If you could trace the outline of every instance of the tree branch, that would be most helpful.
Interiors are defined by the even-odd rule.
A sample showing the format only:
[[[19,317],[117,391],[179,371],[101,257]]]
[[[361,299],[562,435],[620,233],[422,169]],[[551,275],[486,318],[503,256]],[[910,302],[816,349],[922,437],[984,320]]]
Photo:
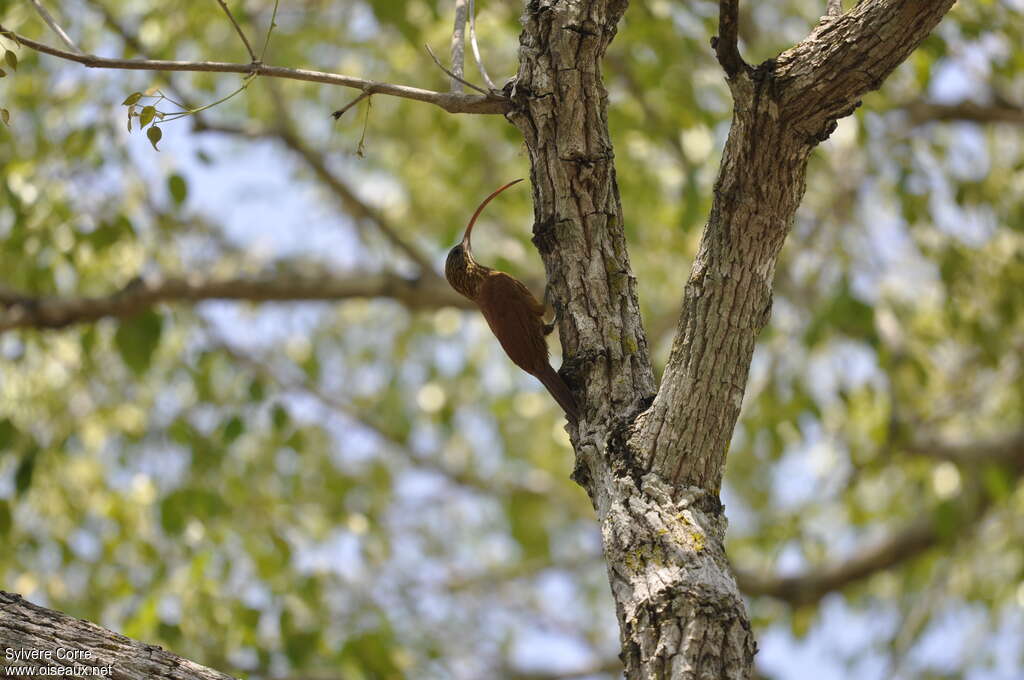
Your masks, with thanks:
[[[814,603],[830,592],[835,591],[921,555],[942,542],[943,536],[935,509],[926,509],[923,514],[880,541],[860,549],[849,559],[789,576],[765,576],[741,569],[735,570],[738,585],[748,596],[767,596],[782,600],[794,606]],[[923,439],[902,448],[907,452],[974,467],[982,463],[999,463],[1012,465],[1017,481],[1024,472],[1024,430],[1001,438],[957,444]],[[969,486],[971,493],[962,492],[955,515],[962,524],[973,524],[981,519],[992,501],[990,494],[981,484],[974,483]],[[981,499],[976,500],[975,493],[982,493]]]
[[[341,108],[335,111],[331,114],[334,119],[338,120],[349,110],[357,105],[365,99],[371,96],[369,93],[363,92]]]
[[[447,75],[454,81],[457,81],[485,95],[492,94],[468,81],[460,75],[458,75],[443,65],[431,48],[429,44],[425,44],[425,47],[435,64]]]
[[[915,101],[907,104],[902,107],[907,113],[913,126],[934,121],[963,121],[981,123],[999,123],[1024,124],[1024,108],[1001,103],[986,105],[965,101],[954,104],[937,104],[924,101]]]
[[[257,62],[258,60],[246,36],[237,22],[229,8],[224,0],[216,0],[219,4],[242,41],[250,57],[252,62]]]
[[[446,306],[465,308],[472,306],[436,277],[420,279],[406,279],[390,273],[367,273],[331,278],[320,276],[286,276],[213,280],[172,278],[149,282],[137,279],[120,291],[109,296],[74,298],[36,297],[14,293],[8,290],[0,295],[0,332],[18,328],[59,328],[109,317],[123,318],[132,316],[158,303],[198,302],[209,300],[235,300],[257,302],[282,301],[333,301],[357,298],[390,298],[412,309],[433,309]]]
[[[728,78],[732,78],[747,66],[739,53],[738,44],[738,0],[719,0],[719,35],[713,38],[711,43],[717,58]]]
[[[928,34],[951,7],[954,0],[920,0],[914,3],[865,0],[841,17],[824,20],[802,43],[748,72],[741,72],[728,81],[735,101],[732,124],[719,170],[711,211],[684,292],[678,329],[659,390],[651,408],[639,419],[630,440],[640,464],[639,474],[654,472],[678,488],[696,487],[718,495],[725,456],[741,406],[757,336],[771,316],[772,285],[779,256],[806,187],[807,163],[812,150],[836,128],[836,118],[851,113],[863,93],[878,85]]]
[[[470,41],[475,61],[482,79],[489,89],[493,91],[498,89],[490,77],[483,62],[479,49],[477,41],[475,25],[475,13],[474,0],[469,0],[469,25]]]
[[[511,108],[508,100],[496,94],[476,95],[460,93],[444,93],[412,87],[311,70],[280,67],[258,63],[244,64],[204,61],[184,61],[107,58],[65,51],[30,39],[0,27],[2,31],[29,48],[39,52],[95,68],[161,71],[212,72],[248,74],[321,83],[358,89],[371,94],[381,94],[433,104],[451,113],[504,114]]]
[[[464,76],[465,48],[465,31],[467,19],[467,0],[455,0],[454,24],[451,45],[451,51],[452,75],[450,88],[451,92],[463,92],[462,84]]]
[[[68,48],[74,52],[79,52],[81,51],[74,43],[64,30],[60,27],[39,0],[31,0],[34,7],[43,20]]]
[[[789,124],[797,135],[814,139],[832,122],[853,112],[865,94],[880,87],[885,78],[915,49],[953,5],[955,0],[919,0],[915,2],[893,2],[889,0],[864,0],[842,16],[824,18],[804,41],[781,54],[772,64],[775,81],[781,89],[778,101],[781,115],[789,119]]]
[[[985,463],[1008,463],[1024,467],[1024,430],[988,440],[955,443],[934,439],[921,438],[903,446],[904,450],[909,453],[969,466]]]
[[[50,652],[50,658],[4,661],[5,668],[27,667],[33,669],[75,669],[83,672],[68,675],[84,675],[88,673],[100,673],[99,668],[107,669],[106,676],[128,680],[233,680],[231,676],[200,665],[166,651],[160,647],[136,641],[93,624],[28,602],[19,595],[0,591],[0,642],[6,650]],[[57,658],[57,650],[64,650],[66,658]]]
[[[793,606],[812,604],[827,594],[884,570],[891,568],[928,550],[938,543],[940,537],[932,516],[926,516],[918,519],[875,544],[861,548],[850,559],[821,567],[817,567],[796,575],[784,576],[766,576],[738,569],[735,572],[739,587],[747,596],[766,596],[782,600]]]

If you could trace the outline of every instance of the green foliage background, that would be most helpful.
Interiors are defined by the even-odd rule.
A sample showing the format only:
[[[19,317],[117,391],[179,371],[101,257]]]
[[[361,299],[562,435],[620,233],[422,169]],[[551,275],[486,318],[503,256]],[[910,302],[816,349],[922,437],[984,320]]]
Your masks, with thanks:
[[[573,460],[557,409],[534,381],[513,369],[477,315],[448,309],[412,312],[391,300],[354,300],[337,303],[159,305],[137,316],[54,330],[13,330],[0,335],[0,577],[3,587],[234,674],[250,677],[496,677],[607,666],[617,652],[617,633],[590,502],[568,479]],[[800,606],[763,596],[750,600],[767,676],[803,677],[783,661],[794,647],[839,655],[838,667],[858,677],[994,677],[1020,665],[1024,604],[1024,455],[1009,462],[941,461],[920,441],[981,442],[1024,431],[1024,140],[1021,124],[917,120],[913,105],[934,101],[1024,107],[1024,25],[1020,1],[961,3],[917,52],[813,155],[806,198],[779,267],[773,318],[759,345],[725,480],[731,556],[738,568],[763,574],[817,572],[924,518],[936,521],[941,539],[914,557],[854,579],[833,595]],[[334,124],[328,116],[354,93],[321,85],[263,79],[203,116],[208,129],[193,129],[192,118],[164,124],[159,154],[125,124],[125,96],[155,86],[205,104],[239,88],[241,76],[90,71],[4,42],[18,60],[0,81],[0,106],[10,111],[10,126],[0,129],[0,285],[32,295],[108,296],[142,275],[342,274],[356,267],[416,272],[371,226],[352,218],[278,132],[286,126],[439,265],[479,198],[529,169],[517,132],[499,116],[454,116],[427,105],[376,96]],[[729,95],[708,47],[718,3],[658,1],[631,6],[604,67],[627,232],[647,329],[660,366],[667,356],[681,292],[705,217],[730,116]],[[283,2],[266,61],[437,89],[448,86],[421,46],[445,52],[452,27],[448,2]],[[216,3],[72,0],[48,4],[85,50],[108,55],[137,53],[103,18],[108,11],[152,58],[249,61]],[[536,283],[544,274],[530,239],[529,193],[519,189],[491,207],[478,240],[479,259]],[[824,2],[743,3],[744,53],[755,64],[802,38],[821,16]],[[480,47],[495,78],[515,73],[520,3],[478,2]],[[240,225],[237,215],[263,180],[299,211]],[[28,3],[0,2],[3,26],[56,45]],[[254,43],[262,44],[273,2],[248,0],[234,8]],[[537,652],[542,638],[558,641],[550,659]],[[936,641],[949,640],[956,653],[932,654]]]

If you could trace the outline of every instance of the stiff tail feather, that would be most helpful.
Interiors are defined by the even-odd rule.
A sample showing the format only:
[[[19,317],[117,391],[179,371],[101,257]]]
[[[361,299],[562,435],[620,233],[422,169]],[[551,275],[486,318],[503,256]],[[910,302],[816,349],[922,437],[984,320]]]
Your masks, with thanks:
[[[546,388],[559,405],[563,408],[569,420],[574,422],[578,422],[579,418],[578,408],[570,390],[559,374],[548,364],[545,370],[536,376]]]

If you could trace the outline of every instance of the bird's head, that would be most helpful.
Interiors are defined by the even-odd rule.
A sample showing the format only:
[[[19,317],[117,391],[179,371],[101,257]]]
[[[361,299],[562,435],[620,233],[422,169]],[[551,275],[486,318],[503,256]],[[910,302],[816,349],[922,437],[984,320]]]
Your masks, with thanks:
[[[472,298],[475,287],[470,281],[472,272],[476,270],[484,270],[473,260],[471,245],[471,233],[477,219],[486,205],[501,192],[522,181],[522,179],[517,179],[500,187],[483,200],[470,219],[461,242],[450,250],[446,261],[445,270],[446,277],[449,282],[458,292]]]

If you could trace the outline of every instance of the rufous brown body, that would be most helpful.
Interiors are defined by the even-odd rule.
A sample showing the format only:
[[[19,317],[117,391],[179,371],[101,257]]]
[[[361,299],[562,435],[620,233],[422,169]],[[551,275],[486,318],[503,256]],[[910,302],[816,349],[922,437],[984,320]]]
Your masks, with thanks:
[[[523,370],[539,379],[563,409],[570,420],[578,421],[578,410],[571,392],[564,381],[549,363],[549,353],[545,336],[550,329],[543,322],[544,306],[523,283],[506,273],[478,264],[472,256],[470,237],[475,222],[486,205],[501,192],[522,180],[518,179],[497,189],[480,204],[467,225],[462,241],[449,252],[445,268],[446,279],[456,291],[476,303],[492,331],[511,360]]]

